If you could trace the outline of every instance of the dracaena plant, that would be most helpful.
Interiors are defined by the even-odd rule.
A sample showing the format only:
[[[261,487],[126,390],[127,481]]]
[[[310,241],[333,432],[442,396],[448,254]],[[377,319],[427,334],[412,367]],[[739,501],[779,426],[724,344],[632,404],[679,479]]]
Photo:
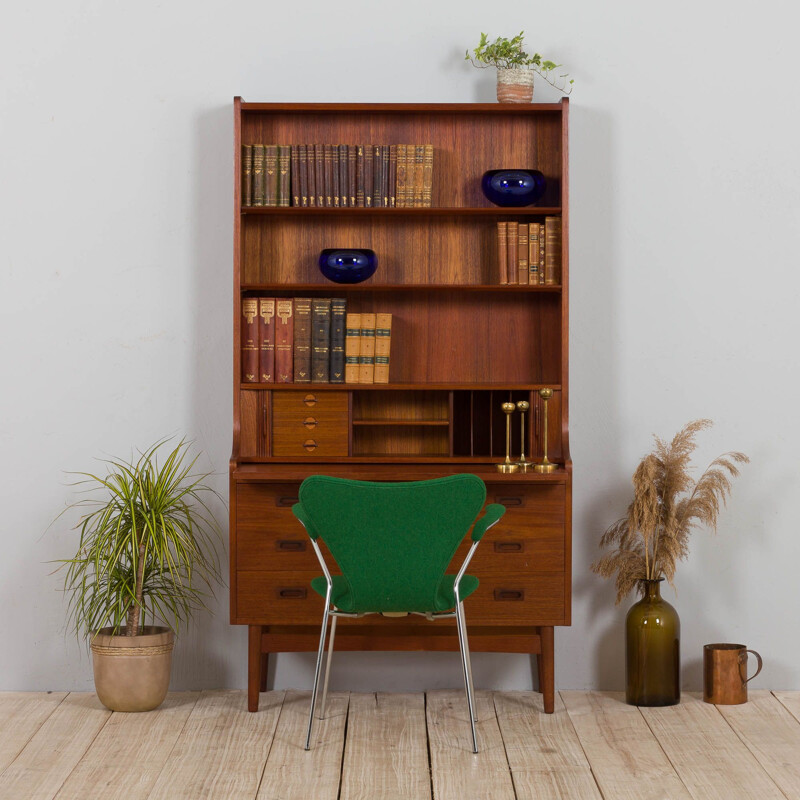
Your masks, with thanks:
[[[185,439],[171,447],[162,439],[129,461],[114,458],[102,461],[106,474],[74,473],[82,478],[74,483],[89,495],[68,507],[84,512],[76,526],[80,536],[76,557],[60,562],[66,571],[64,589],[69,598],[69,620],[77,635],[89,635],[106,626],[130,636],[139,635],[145,624],[164,624],[177,630],[199,608],[206,608],[205,600],[213,591],[213,583],[220,578],[215,543],[221,531],[206,501],[217,493],[204,483],[209,475],[192,473],[198,456],[191,457]]]
[[[562,66],[544,58],[538,53],[528,54],[524,48],[524,30],[510,39],[503,37],[498,37],[490,43],[487,33],[481,33],[479,44],[472,52],[466,50],[465,59],[477,68],[495,67],[499,69],[531,69],[553,86],[566,94],[571,93],[574,80],[570,79],[568,73],[559,74],[554,77],[553,72]]]

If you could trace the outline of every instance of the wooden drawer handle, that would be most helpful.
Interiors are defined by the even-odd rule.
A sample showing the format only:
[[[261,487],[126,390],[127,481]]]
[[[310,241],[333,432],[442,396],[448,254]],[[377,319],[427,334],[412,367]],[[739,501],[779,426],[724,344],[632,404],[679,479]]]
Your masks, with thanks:
[[[298,496],[281,496],[276,499],[276,505],[279,507],[290,507],[298,502]]]
[[[308,416],[303,422],[304,428],[311,430],[317,426],[318,422],[314,417]]]
[[[306,599],[307,595],[307,589],[303,587],[286,587],[278,590],[278,596],[282,599]]]
[[[306,550],[306,542],[301,540],[279,540],[277,543],[277,550],[284,552],[300,552]]]
[[[520,601],[524,600],[524,590],[514,589],[495,589],[493,593],[495,601]]]
[[[503,505],[507,507],[512,506],[522,506],[523,502],[522,497],[518,496],[508,496],[504,497],[497,497],[496,502]]]
[[[313,452],[318,446],[315,440],[311,439],[307,439],[303,444],[303,448],[308,452]]]
[[[501,542],[494,542],[494,551],[499,553],[524,552],[524,546],[522,542]]]
[[[313,394],[308,394],[304,397],[303,402],[305,405],[310,407],[315,405],[317,402],[317,397]]]

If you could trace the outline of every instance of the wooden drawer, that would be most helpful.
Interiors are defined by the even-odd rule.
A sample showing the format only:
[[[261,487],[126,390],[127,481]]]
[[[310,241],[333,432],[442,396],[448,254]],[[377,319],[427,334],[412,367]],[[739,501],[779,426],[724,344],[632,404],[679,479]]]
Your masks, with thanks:
[[[506,523],[506,516],[484,536],[468,568],[469,572],[479,576],[487,572],[506,574],[562,574],[565,564],[565,536],[563,526],[538,526]],[[458,548],[449,571],[457,571],[467,554],[471,542],[469,538]]]
[[[496,625],[552,625],[563,624],[565,620],[565,591],[563,575],[557,575],[486,574],[468,568],[469,573],[477,575],[480,581],[479,589],[465,601],[467,625],[485,624]]]
[[[280,457],[311,456],[348,456],[348,392],[328,391],[321,392],[310,389],[306,391],[283,391],[273,393],[272,424],[272,455]]]
[[[244,619],[256,619],[262,624],[293,624],[320,625],[324,608],[324,598],[318,595],[311,589],[310,581],[323,573],[318,566],[317,569],[308,571],[292,571],[283,573],[243,570],[238,572],[237,591],[237,605],[238,617]]]
[[[500,503],[506,507],[506,513],[496,527],[490,533],[503,527],[520,524],[549,525],[564,525],[565,519],[566,487],[562,484],[540,485],[536,486],[515,484],[500,485],[490,484],[487,488],[487,503]]]

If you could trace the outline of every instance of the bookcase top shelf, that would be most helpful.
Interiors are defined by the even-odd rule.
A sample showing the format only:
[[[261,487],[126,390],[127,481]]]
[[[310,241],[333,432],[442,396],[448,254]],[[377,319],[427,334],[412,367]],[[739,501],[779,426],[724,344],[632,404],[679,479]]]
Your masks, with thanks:
[[[341,207],[337,208],[325,207],[283,207],[245,206],[240,209],[243,216],[308,216],[312,215],[333,216],[352,216],[356,217],[371,216],[406,216],[428,218],[432,216],[509,216],[520,217],[559,216],[562,212],[561,206],[548,207],[440,207],[406,208]]]
[[[443,292],[459,291],[515,293],[549,293],[560,294],[563,288],[559,285],[491,284],[376,284],[367,282],[359,284],[309,283],[294,283],[242,284],[241,290],[245,292],[258,292],[262,293],[275,292],[285,293],[312,292],[323,292],[327,294],[334,294],[354,292]]]
[[[542,388],[550,388],[556,391],[561,389],[560,384],[552,383],[510,383],[506,382],[484,383],[476,383],[398,382],[382,384],[338,383],[255,383],[240,383],[240,388],[250,390],[268,389],[274,391],[314,392],[319,390],[324,391],[361,391],[404,390],[475,391],[487,390],[500,391],[535,391]]]
[[[493,103],[281,103],[241,102],[241,111],[246,112],[279,113],[283,114],[300,113],[410,113],[442,113],[465,114],[475,113],[504,115],[547,114],[560,114],[568,103],[568,98],[563,98],[559,103],[533,103],[529,104]]]

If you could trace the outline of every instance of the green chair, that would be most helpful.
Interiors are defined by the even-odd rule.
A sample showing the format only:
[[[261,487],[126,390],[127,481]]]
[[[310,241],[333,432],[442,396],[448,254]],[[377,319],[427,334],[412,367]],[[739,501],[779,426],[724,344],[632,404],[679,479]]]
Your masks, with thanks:
[[[479,580],[464,573],[482,536],[505,514],[503,505],[489,504],[483,516],[475,522],[487,496],[484,481],[472,474],[460,474],[431,480],[399,483],[357,481],[317,475],[304,479],[299,491],[299,502],[291,509],[309,534],[324,575],[311,581],[312,589],[325,598],[325,602],[305,748],[309,751],[329,616],[332,620],[320,719],[323,717],[337,617],[357,617],[372,613],[387,614],[417,613],[433,619],[455,616],[472,732],[473,752],[478,752],[475,722],[472,677],[463,605],[463,600],[477,589]],[[451,560],[472,525],[472,544],[457,574],[445,574]],[[323,539],[342,573],[332,577],[316,540]]]

